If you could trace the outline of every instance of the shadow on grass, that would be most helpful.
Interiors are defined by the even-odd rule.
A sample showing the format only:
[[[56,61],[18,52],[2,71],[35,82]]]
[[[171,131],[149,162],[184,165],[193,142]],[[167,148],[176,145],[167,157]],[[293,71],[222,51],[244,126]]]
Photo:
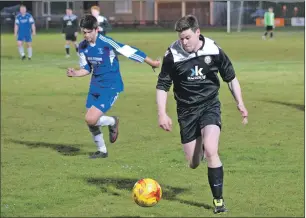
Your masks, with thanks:
[[[133,189],[134,183],[139,180],[135,179],[125,178],[88,178],[87,181],[90,185],[91,184],[98,186],[101,190],[103,192],[111,194],[115,196],[120,196],[121,194],[115,191],[118,190],[125,190],[130,192]],[[184,200],[178,198],[177,195],[186,191],[188,190],[184,188],[174,187],[166,185],[161,185],[162,187],[162,199],[173,201],[176,201],[180,203],[198,207],[201,207],[207,209],[213,209],[213,207],[207,204],[192,201]],[[114,188],[110,188],[111,185]]]
[[[19,56],[5,55],[5,54],[1,54],[1,58],[2,60],[7,59],[8,60],[16,59],[17,60],[18,59],[17,57]],[[20,58],[19,59],[20,59]]]
[[[305,111],[305,105],[301,104],[290,103],[278,101],[270,100],[266,100],[265,102],[276,104],[282,105],[294,108],[295,109],[302,111]]]
[[[29,141],[25,141],[9,139],[8,142],[25,145],[31,148],[37,148],[39,147],[50,148],[57,151],[61,154],[63,155],[70,156],[83,155],[88,153],[82,152],[78,147],[81,145],[74,145],[60,144],[52,143]]]

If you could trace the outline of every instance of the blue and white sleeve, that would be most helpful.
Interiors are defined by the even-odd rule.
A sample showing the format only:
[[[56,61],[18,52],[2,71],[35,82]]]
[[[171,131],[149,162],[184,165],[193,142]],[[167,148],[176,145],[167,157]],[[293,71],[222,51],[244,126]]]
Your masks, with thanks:
[[[35,22],[33,17],[31,16],[33,15],[30,15],[29,20],[30,24],[34,24]]]
[[[17,15],[15,19],[15,23],[18,27],[19,25],[19,21],[17,17]]]
[[[120,43],[114,40],[109,37],[106,37],[101,35],[100,38],[102,41],[106,42],[116,50],[117,52],[126,57],[137,62],[143,63],[145,58],[148,56],[142,51],[134,47]]]
[[[83,51],[81,50],[79,53],[79,65],[81,69],[84,69],[91,73],[92,69],[90,63],[88,63],[88,62],[85,55]]]

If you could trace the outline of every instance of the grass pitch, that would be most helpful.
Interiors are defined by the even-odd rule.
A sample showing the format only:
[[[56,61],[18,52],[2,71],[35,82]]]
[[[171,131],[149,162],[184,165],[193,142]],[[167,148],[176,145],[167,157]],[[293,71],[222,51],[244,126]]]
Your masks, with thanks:
[[[2,34],[1,82],[1,216],[132,216],[192,216],[214,216],[211,209],[212,199],[207,178],[207,166],[203,164],[195,170],[189,169],[185,161],[179,135],[179,127],[176,121],[175,103],[172,92],[169,94],[168,111],[174,122],[173,132],[169,133],[158,129],[155,99],[155,87],[157,76],[147,65],[138,64],[121,57],[121,70],[125,85],[125,92],[121,94],[109,114],[119,116],[121,120],[119,140],[114,144],[107,144],[109,155],[108,159],[88,160],[88,153],[97,150],[84,121],[86,95],[90,78],[66,78],[65,68],[69,67],[78,67],[78,60],[72,48],[72,58],[65,59],[64,41],[61,34],[41,34],[34,37],[32,61],[20,61],[14,35]],[[243,217],[266,216],[304,216],[304,36],[302,32],[276,32],[274,40],[262,41],[260,32],[247,32],[227,34],[220,32],[204,32],[205,36],[213,38],[229,56],[233,63],[243,91],[244,100],[249,112],[249,124],[244,127],[241,123],[241,118],[226,84],[222,84],[220,91],[223,127],[220,144],[220,154],[224,167],[224,195],[229,212],[223,216]],[[151,57],[163,56],[166,49],[177,36],[174,32],[122,32],[109,34],[115,39],[142,49]],[[156,179],[161,185],[164,195],[159,204],[151,208],[141,208],[132,201],[131,190],[137,180],[145,177]],[[107,129],[103,129],[106,141],[108,143]]]

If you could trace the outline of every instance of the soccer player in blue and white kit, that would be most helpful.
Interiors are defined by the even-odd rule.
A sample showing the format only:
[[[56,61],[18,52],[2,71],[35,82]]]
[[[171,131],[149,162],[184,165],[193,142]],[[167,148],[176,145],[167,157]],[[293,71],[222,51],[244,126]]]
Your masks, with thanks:
[[[15,37],[17,37],[18,50],[22,60],[26,58],[23,45],[23,42],[26,42],[27,46],[28,55],[28,59],[31,60],[32,56],[32,35],[36,35],[36,29],[34,20],[31,14],[30,14],[26,12],[26,8],[24,5],[20,5],[20,13],[16,16],[15,20],[14,33]]]
[[[92,158],[104,158],[108,156],[107,150],[100,127],[103,126],[108,126],[109,130],[109,139],[111,143],[115,142],[118,136],[118,127],[119,121],[118,117],[105,116],[117,99],[119,94],[125,88],[121,76],[119,62],[117,54],[123,55],[134,61],[142,63],[145,62],[153,68],[159,67],[160,61],[151,59],[143,52],[137,49],[118,42],[109,37],[104,36],[99,33],[98,22],[94,16],[90,15],[87,15],[81,19],[80,24],[85,40],[81,42],[79,46],[80,64],[80,69],[78,70],[71,68],[67,68],[67,77],[80,77],[92,74],[86,105],[87,111],[85,118],[87,124],[95,142],[99,150],[89,157]]]

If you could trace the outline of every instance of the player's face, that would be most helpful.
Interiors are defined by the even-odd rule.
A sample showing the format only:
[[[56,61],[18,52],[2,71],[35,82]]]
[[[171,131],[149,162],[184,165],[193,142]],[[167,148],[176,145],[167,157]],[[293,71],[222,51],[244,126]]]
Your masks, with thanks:
[[[92,9],[91,12],[92,15],[96,17],[99,16],[99,11],[94,9]]]
[[[182,45],[185,51],[190,52],[194,52],[197,47],[199,43],[200,30],[198,29],[194,32],[190,29],[184,31],[180,33],[179,34],[179,38]]]
[[[72,14],[72,10],[68,9],[66,9],[66,13],[68,16]]]
[[[273,12],[273,9],[271,8],[269,8],[269,12]]]
[[[20,12],[21,14],[25,14],[26,12],[26,8],[24,7],[20,7]]]
[[[89,29],[84,29],[82,30],[84,37],[84,39],[88,41],[89,42],[94,43],[96,39],[98,33],[98,29],[91,30]]]

